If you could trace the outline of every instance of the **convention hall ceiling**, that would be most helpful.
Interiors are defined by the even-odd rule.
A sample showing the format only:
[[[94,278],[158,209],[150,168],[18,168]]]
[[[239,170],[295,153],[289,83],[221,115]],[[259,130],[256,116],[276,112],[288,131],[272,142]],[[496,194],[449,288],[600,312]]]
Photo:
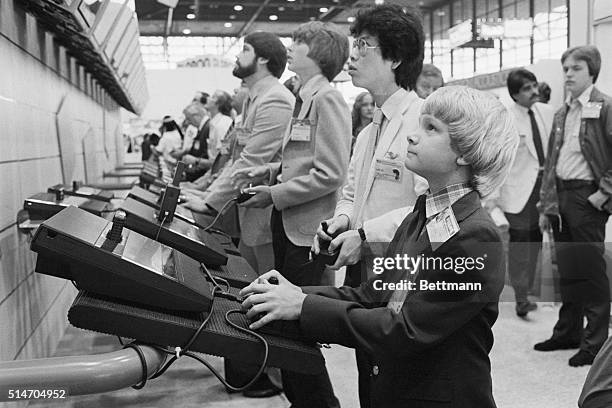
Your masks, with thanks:
[[[296,24],[311,20],[332,21],[340,25],[349,25],[351,16],[361,7],[374,4],[376,0],[209,0],[135,0],[141,36],[173,36],[177,35],[210,36],[240,36],[255,30],[270,31],[288,37],[295,28]],[[395,3],[425,9],[432,9],[448,2],[450,0],[386,0],[386,3]],[[168,7],[177,4],[172,8]]]

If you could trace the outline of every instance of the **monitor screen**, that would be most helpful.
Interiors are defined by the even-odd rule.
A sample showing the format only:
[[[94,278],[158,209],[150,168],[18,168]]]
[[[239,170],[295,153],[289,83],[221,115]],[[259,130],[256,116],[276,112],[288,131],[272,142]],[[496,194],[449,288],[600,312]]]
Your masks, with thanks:
[[[178,280],[175,267],[174,256],[174,251],[170,248],[155,241],[132,231],[130,231],[126,239],[125,245],[123,249],[122,258],[128,260],[153,272],[173,279]]]

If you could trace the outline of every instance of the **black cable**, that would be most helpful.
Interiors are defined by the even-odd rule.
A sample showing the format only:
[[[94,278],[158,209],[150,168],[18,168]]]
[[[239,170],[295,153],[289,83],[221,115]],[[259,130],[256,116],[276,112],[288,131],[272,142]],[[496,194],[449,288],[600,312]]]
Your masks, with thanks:
[[[170,354],[175,354],[160,370],[151,377],[151,380],[160,376],[182,355],[188,350],[204,328],[211,318],[213,314],[215,303],[215,296],[218,290],[220,290],[218,286],[213,289],[213,294],[211,306],[210,311],[205,319],[201,324],[192,337],[188,341],[185,346],[181,347],[180,350],[176,354],[170,350],[166,349],[161,350]]]
[[[209,226],[204,230],[207,232],[208,232],[216,234],[221,235],[230,240],[231,243],[232,238],[230,235],[221,230],[216,228],[212,228]]]
[[[209,231],[229,207],[229,205],[236,201],[236,197],[226,201],[226,202],[218,212],[217,214],[211,223],[202,230],[206,231]]]
[[[159,235],[162,229],[168,215],[167,212],[160,224],[155,237],[155,241],[158,241]]]
[[[259,368],[257,372],[251,380],[246,384],[240,387],[236,387],[232,386],[225,381],[218,377],[223,384],[228,388],[233,391],[242,391],[246,389],[256,382],[267,366],[267,362],[269,353],[269,346],[266,340],[259,334],[250,329],[242,327],[232,322],[229,318],[230,315],[238,313],[240,314],[244,314],[243,310],[237,309],[233,309],[226,312],[225,317],[226,322],[233,327],[238,330],[246,333],[251,335],[255,337],[263,343],[264,347],[264,355],[262,363]]]
[[[124,348],[129,348],[134,349],[137,353],[140,359],[142,367],[143,373],[142,379],[140,383],[131,387],[137,389],[142,389],[146,385],[148,377],[148,369],[145,356],[138,344],[133,343],[129,343],[124,346]]]
[[[230,286],[229,282],[225,279],[220,277],[213,277],[213,276],[204,263],[200,263],[200,267],[206,274],[216,288],[223,292],[227,292],[230,290]],[[226,289],[224,291],[217,282],[218,279],[220,281],[226,285]]]
[[[206,361],[189,350],[194,341],[195,341],[210,319],[213,313],[214,307],[214,298],[219,294],[220,288],[218,285],[213,290],[213,301],[211,307],[210,313],[202,323],[196,332],[187,343],[184,347],[177,351],[162,347],[154,346],[158,350],[173,356],[159,371],[158,371],[149,379],[154,379],[159,377],[164,374],[177,359],[181,356],[186,356],[194,359],[205,365],[220,382],[231,391],[239,392],[245,390],[257,381],[265,369],[267,365],[269,353],[269,346],[266,340],[259,334],[247,328],[243,328],[230,320],[228,316],[239,313],[244,314],[243,310],[235,309],[227,311],[224,317],[226,322],[231,326],[240,331],[244,332],[253,336],[263,343],[264,349],[264,355],[263,360],[258,370],[252,379],[242,386],[238,387],[229,384],[225,378]]]
[[[211,364],[197,355],[190,351],[181,351],[180,354],[194,359],[205,365],[218,380],[227,388],[232,391],[237,392],[243,391],[247,389],[257,381],[267,366],[267,362],[269,354],[269,347],[267,341],[259,334],[249,329],[240,326],[232,322],[229,318],[230,315],[238,313],[243,314],[242,310],[234,309],[226,312],[225,319],[228,324],[238,330],[254,336],[264,344],[264,355],[263,360],[258,370],[251,380],[250,380],[244,385],[237,387],[230,384],[227,381]],[[161,348],[157,348],[161,351],[173,355],[172,359],[159,371],[153,376],[150,378],[153,379],[159,377],[177,360],[176,354],[171,350]]]

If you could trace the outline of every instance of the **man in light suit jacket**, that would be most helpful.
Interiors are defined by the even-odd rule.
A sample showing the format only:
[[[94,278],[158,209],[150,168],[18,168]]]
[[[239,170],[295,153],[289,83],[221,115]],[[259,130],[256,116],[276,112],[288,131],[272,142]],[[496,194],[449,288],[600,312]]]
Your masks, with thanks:
[[[357,286],[366,276],[366,269],[371,269],[371,262],[360,263],[357,254],[367,237],[367,242],[390,242],[398,226],[408,213],[417,196],[427,190],[427,183],[403,166],[408,144],[405,136],[417,130],[423,101],[413,90],[422,66],[424,35],[420,19],[415,11],[394,5],[383,5],[361,10],[350,30],[354,40],[349,62],[349,74],[354,85],[368,90],[373,96],[377,107],[373,122],[358,135],[348,170],[348,177],[332,218],[327,219],[329,234],[341,233],[328,248],[332,251],[341,245],[341,251],[333,268],[337,269],[342,265],[353,265],[347,269],[346,285]],[[369,381],[371,369],[368,355],[360,350],[356,351],[359,374],[360,401],[362,408],[369,407]],[[382,227],[378,224],[368,225],[368,220],[398,208],[403,208],[396,212],[392,222]],[[328,240],[332,237],[319,228],[313,244],[315,253],[319,252],[319,240]]]
[[[494,203],[504,211],[509,224],[510,245],[508,255],[508,270],[515,293],[517,315],[523,317],[536,308],[536,304],[528,300],[528,291],[533,284],[538,254],[541,247],[542,235],[538,225],[539,213],[536,207],[538,200],[545,159],[545,153],[554,113],[551,107],[539,102],[538,83],[534,73],[522,68],[510,72],[507,79],[508,91],[514,102],[509,108],[520,135],[520,143],[514,162],[507,179],[499,191]]]
[[[340,92],[330,85],[330,81],[341,71],[349,53],[348,38],[332,25],[319,22],[309,22],[300,26],[293,34],[293,43],[288,50],[288,68],[298,75],[303,84],[299,92],[301,106],[283,143],[282,162],[254,168],[237,170],[233,176],[238,184],[243,185],[248,181],[257,184],[268,180],[270,185],[257,186],[247,189],[256,195],[243,203],[244,207],[266,207],[273,203],[272,224],[275,268],[292,283],[300,286],[319,285],[326,265],[319,262],[309,262],[311,243],[320,221],[332,217],[336,204],[339,190],[345,182],[349,159],[351,135],[351,119],[349,109]],[[316,408],[339,407],[339,403],[334,394],[327,373],[319,375],[306,375],[282,370],[283,386],[292,407]]]
[[[244,80],[250,92],[243,111],[242,126],[233,129],[233,140],[230,152],[232,163],[208,188],[210,192],[204,200],[188,200],[186,205],[193,210],[203,212],[211,209],[219,211],[240,193],[240,189],[234,186],[230,177],[233,172],[239,169],[280,161],[283,138],[290,124],[295,97],[278,81],[286,65],[286,49],[275,35],[263,32],[256,32],[245,36],[243,51],[238,55],[233,74]],[[239,249],[242,255],[257,272],[262,273],[274,267],[274,260],[270,227],[271,205],[264,208],[239,208],[240,227],[241,231]]]
[[[232,140],[228,153],[230,162],[215,181],[208,188],[209,192],[203,200],[193,197],[187,197],[186,205],[194,211],[207,212],[222,212],[240,193],[240,189],[233,185],[230,175],[238,169],[280,161],[283,138],[290,123],[295,98],[278,80],[284,71],[286,64],[286,49],[278,37],[274,34],[263,32],[255,32],[245,37],[243,49],[238,56],[233,73],[236,77],[241,78],[249,89],[248,97],[244,104],[242,122],[226,137]],[[238,214],[240,231],[239,249],[241,254],[259,274],[274,268],[274,258],[270,226],[271,206],[263,208],[239,208]],[[264,397],[271,396],[280,391],[264,376],[244,393],[247,397]],[[230,371],[240,377],[249,378],[249,374],[256,372],[256,368],[232,362]]]

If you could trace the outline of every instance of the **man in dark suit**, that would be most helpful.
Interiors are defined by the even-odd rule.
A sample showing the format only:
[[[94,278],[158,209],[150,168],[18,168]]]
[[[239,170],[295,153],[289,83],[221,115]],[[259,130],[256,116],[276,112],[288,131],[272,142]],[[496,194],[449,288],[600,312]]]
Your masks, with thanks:
[[[533,346],[538,351],[579,348],[579,352],[569,359],[569,366],[590,365],[607,338],[610,313],[610,291],[604,255],[605,226],[612,208],[612,99],[594,87],[601,67],[600,53],[595,46],[581,46],[567,49],[561,57],[568,93],[566,103],[555,113],[540,197],[540,228],[552,228],[556,244],[557,262],[559,270],[561,295],[563,303],[551,338]],[[588,322],[584,328],[584,316]]]
[[[497,318],[499,297],[504,281],[503,252],[500,238],[495,225],[481,205],[480,196],[488,194],[505,179],[518,145],[518,133],[506,108],[491,95],[470,88],[450,86],[434,92],[423,105],[419,129],[408,136],[408,151],[404,166],[428,180],[431,193],[420,196],[413,211],[400,225],[382,262],[374,262],[375,272],[379,274],[357,288],[310,287],[300,288],[291,284],[276,271],[269,272],[241,291],[248,318],[265,315],[250,325],[254,330],[274,320],[297,320],[305,337],[325,343],[336,343],[359,349],[369,354],[373,363],[370,383],[371,407],[464,407],[495,408],[488,355],[493,343],[492,326]],[[334,238],[331,244],[337,246],[351,237]],[[377,222],[393,222],[385,214]],[[274,276],[279,285],[271,285],[268,280]]]

